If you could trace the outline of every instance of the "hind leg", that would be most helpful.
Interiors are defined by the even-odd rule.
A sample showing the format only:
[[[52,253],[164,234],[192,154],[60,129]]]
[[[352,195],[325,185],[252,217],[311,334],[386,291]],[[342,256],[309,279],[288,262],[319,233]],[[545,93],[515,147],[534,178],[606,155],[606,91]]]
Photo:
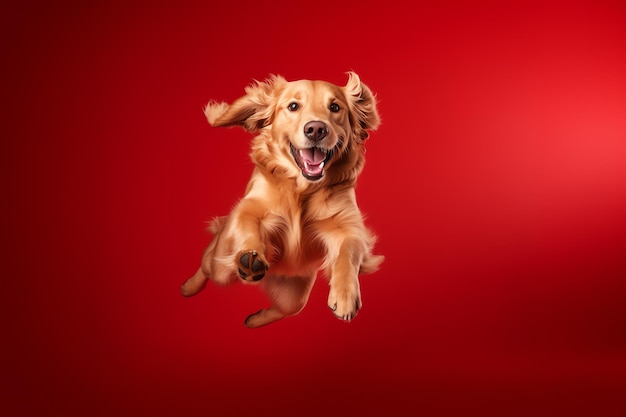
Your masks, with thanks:
[[[209,278],[203,273],[202,268],[199,268],[195,274],[184,283],[181,287],[181,294],[186,297],[192,296],[204,289],[206,285]]]
[[[187,297],[192,296],[204,289],[209,279],[221,285],[226,285],[235,281],[236,277],[233,273],[233,268],[228,263],[224,261],[228,256],[228,251],[229,241],[223,237],[222,230],[222,226],[224,222],[223,218],[216,218],[211,226],[211,230],[215,235],[203,254],[201,266],[194,275],[185,282],[181,287],[181,294]]]
[[[266,325],[286,317],[296,315],[303,309],[307,302],[316,277],[316,273],[312,273],[307,276],[299,277],[291,277],[268,275],[264,281],[264,290],[272,302],[272,306],[247,317],[244,324],[250,328],[254,328]]]

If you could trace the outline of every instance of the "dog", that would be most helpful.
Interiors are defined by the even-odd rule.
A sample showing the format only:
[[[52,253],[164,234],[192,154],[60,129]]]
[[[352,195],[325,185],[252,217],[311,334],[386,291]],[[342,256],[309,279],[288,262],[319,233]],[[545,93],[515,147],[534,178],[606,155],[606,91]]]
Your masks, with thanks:
[[[205,287],[209,279],[222,286],[239,281],[260,284],[273,305],[247,317],[244,324],[253,329],[299,313],[305,306],[318,273],[322,271],[329,281],[328,306],[339,319],[346,321],[354,319],[362,305],[358,274],[375,273],[384,258],[372,253],[376,237],[364,224],[364,219],[357,205],[355,191],[356,181],[364,166],[365,142],[380,123],[375,96],[355,72],[349,72],[345,87],[318,80],[301,80],[288,82],[283,76],[273,75],[262,82],[256,81],[245,88],[245,95],[230,103],[210,101],[204,110],[210,126],[218,127],[239,126],[257,135],[252,139],[250,156],[255,166],[243,197],[228,215],[214,218],[208,230],[214,235],[203,255],[200,269],[180,287],[182,295],[188,297],[196,294]]]

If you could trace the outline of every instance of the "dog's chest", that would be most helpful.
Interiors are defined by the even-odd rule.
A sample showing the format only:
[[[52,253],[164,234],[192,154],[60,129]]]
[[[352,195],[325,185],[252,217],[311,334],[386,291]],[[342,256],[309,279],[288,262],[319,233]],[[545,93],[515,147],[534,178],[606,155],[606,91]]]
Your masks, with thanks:
[[[278,262],[287,265],[300,265],[318,262],[324,255],[323,247],[319,238],[319,231],[325,222],[306,201],[294,201],[285,204],[281,204],[273,208],[263,223],[270,245],[273,249],[270,257],[273,258],[274,263]]]

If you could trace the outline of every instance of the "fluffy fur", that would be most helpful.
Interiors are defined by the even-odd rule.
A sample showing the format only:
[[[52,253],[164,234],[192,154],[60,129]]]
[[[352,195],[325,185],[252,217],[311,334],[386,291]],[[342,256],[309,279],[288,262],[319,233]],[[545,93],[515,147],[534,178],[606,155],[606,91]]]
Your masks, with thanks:
[[[258,135],[252,140],[251,158],[255,166],[243,197],[228,215],[214,219],[210,227],[214,237],[205,251],[198,271],[181,286],[183,296],[192,296],[204,288],[209,278],[218,284],[225,285],[241,280],[261,285],[273,305],[249,316],[244,323],[249,327],[258,327],[297,313],[304,307],[319,270],[329,279],[328,305],[338,318],[348,321],[354,318],[362,305],[358,274],[375,272],[384,257],[371,254],[376,237],[366,228],[356,201],[355,184],[364,164],[364,145],[369,130],[376,129],[379,123],[375,97],[355,72],[349,72],[346,86],[339,86],[323,81],[302,80],[290,82],[279,76],[273,76],[263,82],[257,82],[245,88],[245,95],[231,104],[211,102],[206,106],[205,115],[212,126],[239,126]]]

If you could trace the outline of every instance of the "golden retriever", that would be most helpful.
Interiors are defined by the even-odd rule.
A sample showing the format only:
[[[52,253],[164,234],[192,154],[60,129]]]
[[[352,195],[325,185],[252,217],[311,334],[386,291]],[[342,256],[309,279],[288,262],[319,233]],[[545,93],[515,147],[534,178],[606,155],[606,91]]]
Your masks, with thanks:
[[[264,82],[256,82],[245,89],[246,94],[230,104],[210,102],[205,109],[205,115],[212,126],[242,126],[245,130],[259,134],[252,140],[250,156],[255,165],[244,195],[228,216],[215,218],[209,229],[214,236],[204,253],[200,269],[180,287],[183,296],[193,296],[204,288],[209,278],[218,284],[225,285],[240,280],[261,285],[273,305],[247,317],[245,326],[255,328],[298,313],[306,304],[318,272],[322,271],[329,281],[328,305],[337,317],[346,321],[352,320],[362,306],[358,274],[375,272],[384,257],[371,254],[376,237],[366,228],[356,201],[355,188],[357,178],[364,166],[364,142],[369,136],[368,130],[376,129],[379,123],[375,97],[355,72],[349,72],[347,85],[339,86],[323,81],[300,80],[289,82],[280,76],[272,76]]]

